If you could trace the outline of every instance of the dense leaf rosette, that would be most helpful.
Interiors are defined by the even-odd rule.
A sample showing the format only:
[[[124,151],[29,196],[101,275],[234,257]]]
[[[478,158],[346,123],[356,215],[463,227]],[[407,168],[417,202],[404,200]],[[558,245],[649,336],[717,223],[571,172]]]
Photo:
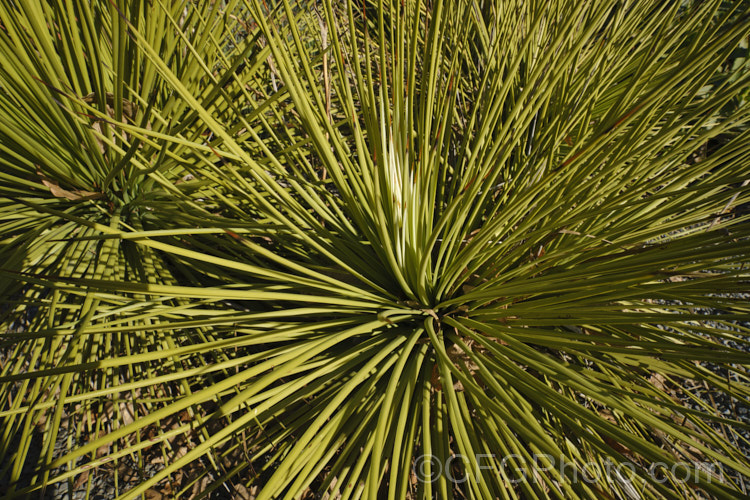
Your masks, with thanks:
[[[267,499],[327,495],[331,498],[599,498],[736,497],[750,468],[748,285],[748,166],[750,159],[747,47],[750,10],[741,1],[352,1],[28,2],[0,7],[0,188],[0,244],[3,308],[0,360],[0,473],[11,498],[46,488],[92,489],[96,473],[113,479],[117,495],[220,496],[221,492]]]

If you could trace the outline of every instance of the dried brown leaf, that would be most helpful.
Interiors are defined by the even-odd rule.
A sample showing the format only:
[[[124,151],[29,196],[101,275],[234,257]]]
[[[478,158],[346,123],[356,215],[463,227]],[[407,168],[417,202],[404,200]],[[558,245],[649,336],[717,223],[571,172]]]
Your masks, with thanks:
[[[43,185],[48,188],[53,196],[60,198],[65,198],[72,201],[87,199],[98,199],[103,197],[103,193],[83,190],[74,190],[72,191],[61,188],[58,182],[50,179],[43,174],[40,167],[37,165],[37,172]]]

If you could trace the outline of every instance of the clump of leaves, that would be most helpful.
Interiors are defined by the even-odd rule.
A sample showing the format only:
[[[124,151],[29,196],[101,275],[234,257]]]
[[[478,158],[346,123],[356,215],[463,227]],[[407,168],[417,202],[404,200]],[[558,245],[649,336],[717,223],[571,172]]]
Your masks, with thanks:
[[[600,498],[736,497],[747,475],[748,422],[736,409],[750,407],[747,273],[750,140],[747,67],[733,61],[746,39],[750,12],[744,2],[403,1],[395,2],[47,2],[0,7],[0,54],[7,63],[0,72],[0,124],[2,271],[5,281],[0,386],[0,455],[11,498],[66,481],[73,488],[113,462],[117,493],[127,499],[153,490],[180,496],[256,491],[258,498],[292,498],[311,493],[370,498]],[[123,485],[118,466],[130,457],[142,468],[157,462],[159,471]],[[714,407],[722,397],[736,413]]]

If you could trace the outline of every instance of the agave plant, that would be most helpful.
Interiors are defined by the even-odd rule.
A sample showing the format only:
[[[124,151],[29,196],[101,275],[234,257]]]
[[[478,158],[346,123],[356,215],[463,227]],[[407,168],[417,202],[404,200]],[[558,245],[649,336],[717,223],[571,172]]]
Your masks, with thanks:
[[[404,0],[400,1],[49,1],[0,4],[0,297],[0,488],[11,498],[74,490],[119,497],[270,498],[735,498],[744,491],[750,445],[750,338],[748,309],[750,116],[747,52],[750,9],[743,1]],[[114,493],[97,491],[100,476],[113,483]]]

